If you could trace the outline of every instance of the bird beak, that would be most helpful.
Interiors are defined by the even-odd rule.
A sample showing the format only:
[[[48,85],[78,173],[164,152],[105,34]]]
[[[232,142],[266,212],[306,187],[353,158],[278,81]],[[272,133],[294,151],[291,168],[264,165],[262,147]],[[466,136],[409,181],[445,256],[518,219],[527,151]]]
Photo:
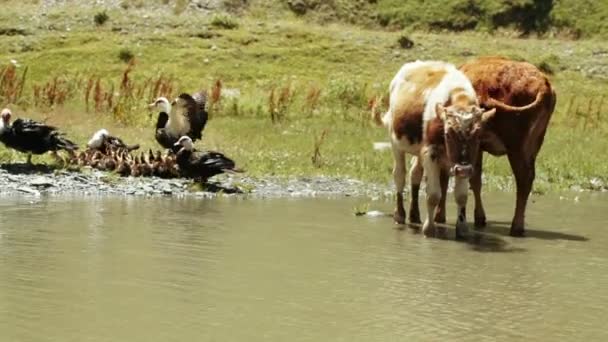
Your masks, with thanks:
[[[150,103],[149,105],[148,103],[148,108],[150,109],[154,109],[156,105],[156,103]]]
[[[176,146],[181,146],[181,143],[179,142],[177,142],[173,145]]]

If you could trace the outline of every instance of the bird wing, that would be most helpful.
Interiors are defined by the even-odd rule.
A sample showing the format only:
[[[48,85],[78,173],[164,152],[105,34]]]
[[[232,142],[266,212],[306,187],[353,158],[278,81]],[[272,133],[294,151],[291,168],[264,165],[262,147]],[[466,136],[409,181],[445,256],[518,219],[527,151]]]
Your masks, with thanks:
[[[47,150],[52,150],[63,149],[72,151],[78,149],[77,145],[68,139],[64,137],[64,133],[57,131],[56,127],[44,124],[28,119],[18,119],[13,122],[12,126],[14,130],[15,136],[20,137],[21,142],[28,142],[23,146],[36,146],[36,149]]]
[[[49,134],[52,132],[56,131],[56,127],[51,126],[28,119],[16,119],[12,124],[13,129],[14,129],[16,134],[23,135],[28,135],[32,134],[40,136]]]
[[[230,170],[235,168],[235,162],[231,159],[227,157],[223,154],[219,152],[209,151],[203,151],[199,152],[194,152],[199,165],[201,165],[207,168],[221,170]]]
[[[191,127],[189,135],[194,139],[201,139],[203,130],[207,122],[208,118],[208,113],[206,109],[207,96],[205,91],[201,91],[192,95],[193,102],[190,107],[188,113],[188,118],[190,122],[190,127]]]

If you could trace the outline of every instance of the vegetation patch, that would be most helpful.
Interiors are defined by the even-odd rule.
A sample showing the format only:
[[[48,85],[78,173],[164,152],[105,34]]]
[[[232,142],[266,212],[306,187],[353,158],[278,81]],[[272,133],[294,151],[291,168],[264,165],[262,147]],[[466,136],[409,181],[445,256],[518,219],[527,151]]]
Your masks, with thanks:
[[[237,16],[239,25],[231,29],[193,27],[192,23],[201,22],[201,13],[188,10],[176,16],[168,7],[166,11],[116,8],[108,11],[114,26],[128,28],[129,34],[95,27],[89,21],[99,9],[52,11],[39,22],[21,23],[14,7],[0,13],[0,21],[7,27],[23,27],[30,34],[26,39],[37,46],[33,50],[7,49],[0,51],[0,104],[11,107],[16,117],[29,117],[55,125],[83,146],[93,132],[103,127],[127,141],[141,144],[143,149],[158,148],[154,139],[155,113],[148,110],[146,105],[159,96],[173,98],[180,92],[208,91],[210,120],[199,148],[220,150],[233,159],[253,177],[302,175],[352,178],[385,184],[391,182],[392,156],[390,152],[373,150],[372,143],[388,141],[387,130],[370,125],[371,110],[385,111],[389,82],[404,62],[420,59],[440,59],[458,64],[478,55],[501,55],[531,62],[549,73],[558,96],[558,103],[538,159],[537,178],[538,189],[543,192],[574,187],[585,189],[608,181],[608,164],[591,160],[588,155],[602,156],[608,150],[606,108],[608,101],[608,68],[602,60],[608,50],[606,40],[566,40],[510,37],[470,32],[436,34],[409,29],[392,32],[344,24],[316,25],[318,6],[298,18],[278,1],[264,3],[265,13],[254,12],[258,2],[250,2],[250,12]],[[491,188],[513,187],[513,181],[507,159],[488,156],[484,158],[484,181]],[[379,9],[389,3],[381,0],[376,3],[353,0],[351,13],[359,13],[357,8]],[[0,45],[9,47],[20,46],[24,37],[0,35]],[[317,5],[335,8],[336,19],[348,8],[345,2],[336,0]],[[0,147],[0,161],[22,161],[23,156]],[[403,36],[417,43],[404,50],[398,43]],[[20,15],[34,15],[38,8],[25,6],[19,10]],[[274,14],[280,19],[263,19]]]
[[[18,36],[16,35],[24,36],[30,34],[25,30],[20,28],[16,28],[12,27],[4,28],[0,27],[0,36]]]
[[[237,19],[230,15],[225,13],[223,14],[214,14],[211,20],[210,24],[214,27],[224,29],[235,29],[239,27],[239,23],[238,23]]]
[[[104,11],[102,12],[98,12],[94,17],[94,22],[97,26],[101,26],[105,24],[109,19],[109,15]]]

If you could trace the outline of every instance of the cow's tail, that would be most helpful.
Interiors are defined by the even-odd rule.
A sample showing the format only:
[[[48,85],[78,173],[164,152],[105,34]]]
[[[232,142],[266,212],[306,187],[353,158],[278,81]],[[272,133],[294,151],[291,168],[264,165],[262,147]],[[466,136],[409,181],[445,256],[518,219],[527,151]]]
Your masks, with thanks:
[[[531,109],[537,108],[542,102],[547,92],[551,92],[551,89],[546,85],[539,90],[534,101],[526,105],[522,106],[512,106],[493,98],[489,96],[481,101],[488,107],[496,108],[502,111],[509,112],[522,112],[527,111]]]
[[[556,95],[553,89],[549,86],[544,96],[550,96],[550,102],[543,103],[546,107],[536,112],[541,116],[534,120],[527,134],[525,144],[529,147],[528,149],[532,155],[527,157],[535,156],[541,148],[548,125],[556,105]]]
[[[383,114],[381,108],[380,109],[383,99],[380,95],[371,100],[369,105],[371,112],[371,117],[374,124],[379,127],[386,127],[388,118],[390,116],[388,112]]]

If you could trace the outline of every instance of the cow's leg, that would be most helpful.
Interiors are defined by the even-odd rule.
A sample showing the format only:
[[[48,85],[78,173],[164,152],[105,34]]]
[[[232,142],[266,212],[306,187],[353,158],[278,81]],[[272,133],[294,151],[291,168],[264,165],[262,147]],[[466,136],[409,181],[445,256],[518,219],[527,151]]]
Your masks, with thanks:
[[[468,231],[466,216],[466,207],[468,195],[468,180],[465,178],[455,177],[454,196],[457,206],[458,213],[456,225],[456,239],[461,239],[465,238]]]
[[[406,213],[404,208],[403,199],[403,192],[405,185],[406,168],[405,153],[394,147],[393,146],[394,162],[394,166],[393,173],[394,181],[396,189],[396,208],[394,214],[394,219],[395,223],[400,224],[405,224],[405,219]]]
[[[525,212],[528,198],[531,191],[533,182],[535,177],[535,165],[534,158],[527,160],[522,153],[510,153],[508,156],[511,167],[515,177],[517,189],[517,194],[516,207],[510,231],[510,236],[524,236],[524,230]]]
[[[410,169],[410,178],[411,194],[409,215],[409,219],[410,223],[421,223],[420,217],[419,202],[419,192],[424,170],[423,169],[422,164],[418,157],[414,157],[412,160],[412,165]]]
[[[434,220],[436,208],[440,202],[441,198],[440,173],[440,167],[436,160],[431,157],[431,151],[427,151],[423,156],[423,166],[426,179],[426,189],[427,211],[427,217],[423,225],[423,233],[427,236],[434,236],[436,231]]]
[[[440,174],[440,179],[439,177],[441,192],[441,199],[439,203],[438,209],[435,214],[435,222],[442,223],[446,223],[446,201],[447,193],[449,182],[449,173],[447,170],[441,169]]]
[[[474,195],[474,219],[475,227],[481,228],[486,226],[486,219],[485,210],[484,210],[481,196],[482,180],[482,173],[483,153],[480,149],[477,159],[477,164],[476,162],[473,175],[470,179],[470,185]]]

